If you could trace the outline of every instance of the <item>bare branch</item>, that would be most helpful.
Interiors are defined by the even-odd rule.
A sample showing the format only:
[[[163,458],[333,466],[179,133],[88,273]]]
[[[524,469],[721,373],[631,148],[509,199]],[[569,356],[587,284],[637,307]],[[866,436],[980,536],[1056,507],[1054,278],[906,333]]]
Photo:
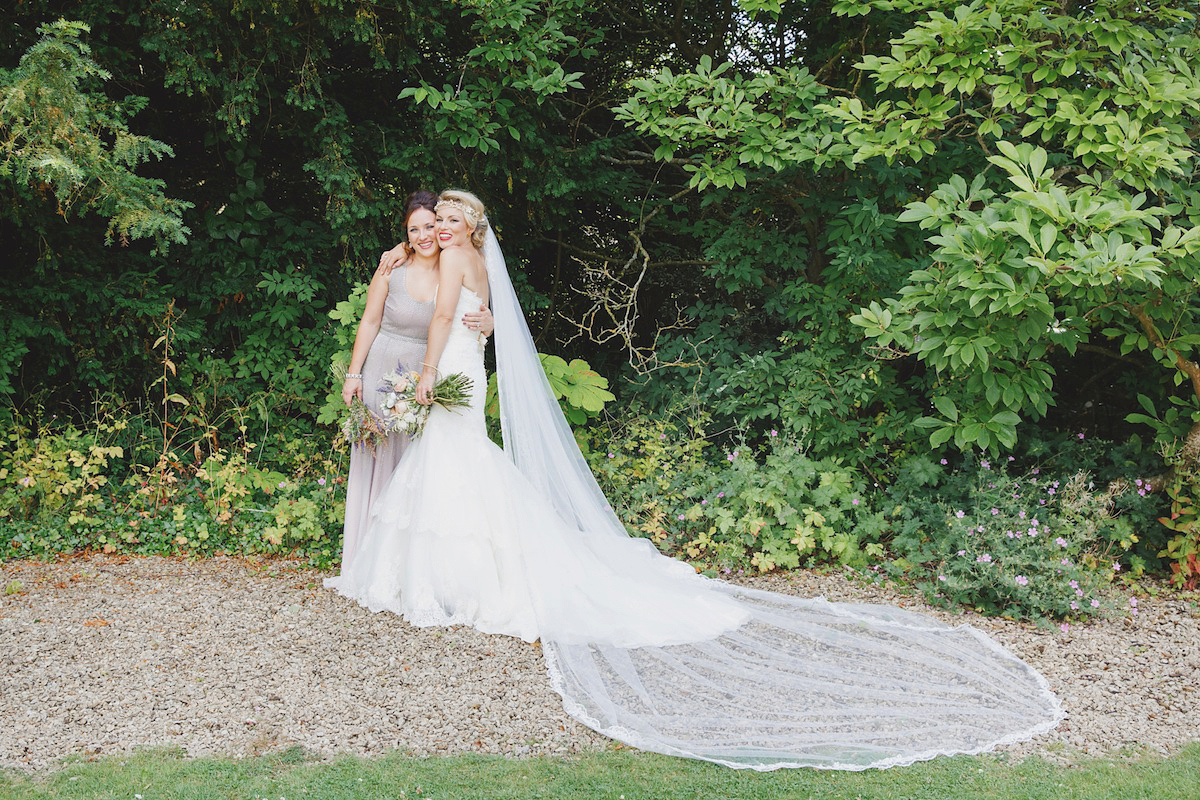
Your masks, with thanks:
[[[1125,307],[1138,321],[1150,342],[1170,357],[1175,363],[1176,367],[1190,378],[1195,396],[1200,401],[1200,364],[1186,359],[1177,351],[1168,346],[1145,310],[1144,305],[1135,305],[1126,303]]]

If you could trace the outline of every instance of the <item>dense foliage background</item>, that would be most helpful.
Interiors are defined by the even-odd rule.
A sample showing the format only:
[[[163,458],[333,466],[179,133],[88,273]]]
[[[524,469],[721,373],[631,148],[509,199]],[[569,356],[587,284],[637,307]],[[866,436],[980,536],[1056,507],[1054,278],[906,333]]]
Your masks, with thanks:
[[[891,570],[925,582],[932,596],[1030,616],[1085,614],[1078,584],[1117,569],[1168,569],[1183,584],[1200,578],[1200,525],[1195,508],[1200,440],[1199,194],[1194,187],[1200,52],[1193,3],[886,0],[587,3],[577,0],[122,2],[27,0],[0,11],[0,249],[0,391],[9,438],[0,461],[4,529],[13,555],[95,546],[156,551],[302,547],[319,560],[337,557],[339,456],[330,448],[329,364],[343,344],[377,254],[397,240],[401,199],[415,187],[465,186],[488,202],[541,351],[586,361],[608,379],[617,401],[575,416],[579,437],[632,529],[712,570],[790,566],[824,559]]]

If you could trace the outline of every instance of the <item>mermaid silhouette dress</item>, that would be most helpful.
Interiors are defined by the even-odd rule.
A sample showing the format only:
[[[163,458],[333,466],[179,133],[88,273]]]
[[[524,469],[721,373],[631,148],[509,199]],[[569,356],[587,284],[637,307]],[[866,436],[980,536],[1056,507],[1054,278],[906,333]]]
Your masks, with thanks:
[[[947,754],[980,752],[1053,729],[1064,712],[1042,676],[980,631],[886,606],[830,602],[752,590],[699,576],[689,565],[663,556],[646,540],[630,537],[604,513],[587,510],[588,495],[567,483],[570,459],[553,460],[553,445],[522,448],[518,435],[540,432],[536,425],[510,425],[523,404],[554,401],[548,387],[526,393],[541,369],[494,240],[488,246],[489,281],[501,344],[498,365],[506,445],[525,460],[514,460],[486,437],[483,408],[483,339],[455,325],[437,367],[442,376],[461,371],[475,383],[472,404],[461,410],[432,409],[422,437],[410,445],[374,505],[356,556],[325,584],[374,611],[393,611],[417,626],[462,624],[531,641],[540,637],[549,678],[571,716],[598,731],[639,748],[759,770],[798,766],[852,770],[889,767]],[[481,299],[463,286],[455,316]],[[555,421],[556,403],[534,419]],[[522,356],[503,337],[520,336]]]

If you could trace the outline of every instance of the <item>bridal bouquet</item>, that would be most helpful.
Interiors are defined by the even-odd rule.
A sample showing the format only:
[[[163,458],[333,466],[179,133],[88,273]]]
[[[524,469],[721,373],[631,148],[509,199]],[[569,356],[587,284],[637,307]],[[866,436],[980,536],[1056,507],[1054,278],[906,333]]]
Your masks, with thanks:
[[[436,404],[448,410],[469,405],[473,382],[462,373],[454,373],[436,382],[432,391],[432,403],[427,406],[418,403],[415,396],[420,374],[414,371],[406,372],[397,371],[385,374],[378,390],[383,396],[380,404],[383,410],[382,420],[385,428],[390,432],[407,433],[415,437],[422,433],[432,406]]]
[[[380,404],[383,414],[376,414],[360,399],[354,397],[342,425],[342,432],[347,443],[355,447],[363,447],[373,453],[391,434],[402,433],[418,437],[422,432],[432,406],[423,406],[416,402],[415,394],[420,375],[416,372],[406,372],[401,369],[384,375],[377,390],[382,396]],[[437,382],[433,388],[433,402],[449,410],[469,405],[473,382],[462,373],[455,373]]]

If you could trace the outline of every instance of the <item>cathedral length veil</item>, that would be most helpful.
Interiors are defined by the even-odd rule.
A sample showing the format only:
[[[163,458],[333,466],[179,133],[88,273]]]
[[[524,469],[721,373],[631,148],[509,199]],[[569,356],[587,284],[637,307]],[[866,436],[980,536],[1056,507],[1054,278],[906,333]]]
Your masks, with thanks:
[[[891,767],[944,755],[981,752],[1052,730],[1065,714],[1042,676],[975,628],[965,625],[952,627],[925,616],[885,606],[828,602],[747,589],[696,575],[702,589],[734,599],[747,613],[749,621],[732,631],[704,641],[658,646],[621,647],[603,643],[565,643],[543,635],[543,652],[551,680],[569,715],[599,732],[637,748],[759,770],[804,766],[848,770]],[[484,250],[492,298],[504,451],[582,537],[628,537],[585,462],[545,376],[493,232],[489,228]]]

